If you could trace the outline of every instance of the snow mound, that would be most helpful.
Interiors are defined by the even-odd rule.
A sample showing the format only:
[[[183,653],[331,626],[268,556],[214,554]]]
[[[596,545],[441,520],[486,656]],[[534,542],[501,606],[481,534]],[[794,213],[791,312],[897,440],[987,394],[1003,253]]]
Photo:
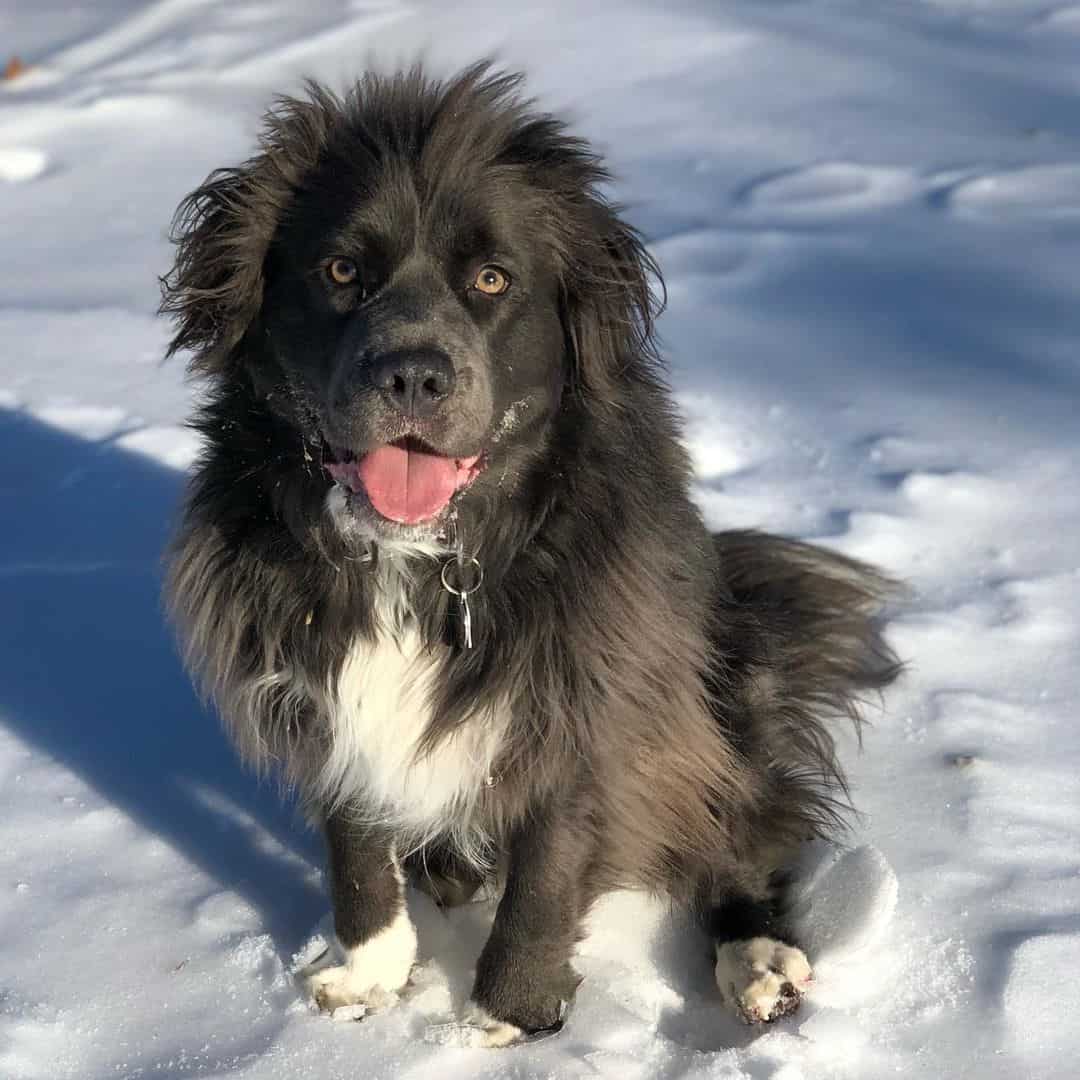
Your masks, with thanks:
[[[1075,1042],[1074,987],[1060,984],[1061,971],[1080,971],[1080,933],[1063,933],[1038,936],[1022,942],[1014,949],[1004,993],[1004,1013],[1009,1028],[1010,1048],[1023,1063],[1024,1075],[1031,1080],[1049,1080],[1063,1076],[1063,1063],[1071,1060]]]
[[[880,942],[895,912],[899,890],[896,874],[882,852],[869,844],[849,850],[826,854],[799,889],[800,895],[796,901],[798,938],[813,963],[825,963],[850,958],[873,947]]]
[[[35,179],[44,173],[48,165],[48,156],[38,149],[26,147],[0,147],[0,179],[9,183],[21,183]]]

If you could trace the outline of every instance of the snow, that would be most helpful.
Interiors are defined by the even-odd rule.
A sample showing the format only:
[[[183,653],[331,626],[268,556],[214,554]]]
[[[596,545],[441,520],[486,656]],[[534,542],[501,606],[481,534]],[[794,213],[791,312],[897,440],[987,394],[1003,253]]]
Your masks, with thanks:
[[[40,176],[47,166],[47,158],[43,153],[33,148],[9,147],[0,152],[0,178],[10,183],[32,180]]]
[[[809,1080],[838,1077],[1061,1077],[1080,1053],[1075,974],[1080,963],[1080,277],[1079,5],[1045,0],[761,0],[511,4],[382,0],[178,0],[13,4],[0,2],[0,42],[30,67],[0,87],[0,1020],[0,1076],[21,1080],[121,1077],[563,1077]],[[817,979],[801,1012],[764,1031],[747,1029],[721,1012],[702,942],[655,902],[631,894],[608,898],[594,914],[578,965],[587,977],[562,1035],[502,1052],[470,1048],[454,1035],[492,909],[483,902],[443,917],[423,896],[410,896],[421,961],[399,1005],[359,1020],[315,1016],[298,992],[294,976],[326,947],[320,845],[270,789],[244,773],[181,673],[159,611],[159,558],[197,442],[183,425],[192,397],[178,362],[160,363],[168,330],[153,316],[172,208],[213,167],[244,158],[268,99],[311,73],[339,86],[372,59],[384,67],[422,55],[445,73],[488,52],[530,72],[530,90],[602,145],[621,178],[617,192],[667,272],[670,305],[660,324],[697,471],[696,496],[712,525],[777,528],[881,563],[913,587],[888,632],[911,666],[858,746],[844,738],[860,816],[845,851],[814,847],[804,859],[799,917]]]

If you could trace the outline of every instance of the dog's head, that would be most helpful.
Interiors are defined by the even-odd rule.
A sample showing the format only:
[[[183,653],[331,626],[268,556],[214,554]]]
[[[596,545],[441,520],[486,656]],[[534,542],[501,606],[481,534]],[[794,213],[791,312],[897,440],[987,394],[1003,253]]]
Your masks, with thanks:
[[[274,418],[274,483],[291,467],[295,482],[317,490],[343,533],[368,539],[422,541],[442,537],[461,503],[513,496],[543,457],[554,421],[570,394],[617,402],[619,382],[648,347],[653,312],[649,281],[655,270],[641,243],[597,189],[608,177],[590,149],[549,116],[533,114],[516,95],[518,77],[490,74],[480,65],[447,84],[432,83],[417,71],[388,78],[367,76],[342,100],[312,84],[305,100],[283,99],[266,120],[259,154],[238,168],[219,170],[185,200],[177,214],[177,265],[164,281],[164,309],[177,318],[172,348],[192,351],[194,370],[222,384],[243,385],[253,407]]]

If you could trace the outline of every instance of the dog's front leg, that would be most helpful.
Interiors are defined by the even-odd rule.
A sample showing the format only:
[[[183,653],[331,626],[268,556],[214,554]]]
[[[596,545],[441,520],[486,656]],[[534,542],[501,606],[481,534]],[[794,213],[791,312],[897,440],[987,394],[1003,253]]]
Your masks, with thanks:
[[[530,1035],[557,1030],[580,980],[571,966],[571,956],[593,893],[585,878],[593,837],[587,825],[571,812],[554,813],[552,808],[529,819],[511,837],[509,873],[490,936],[479,959],[468,1021],[483,1031],[486,1046],[503,1046]]]
[[[315,972],[308,980],[309,989],[320,1008],[329,1011],[345,1005],[362,1004],[376,1008],[392,1002],[394,993],[404,986],[416,956],[417,938],[405,904],[404,878],[395,852],[392,833],[384,826],[363,824],[346,809],[329,817],[326,823],[330,885],[336,934],[344,962]]]

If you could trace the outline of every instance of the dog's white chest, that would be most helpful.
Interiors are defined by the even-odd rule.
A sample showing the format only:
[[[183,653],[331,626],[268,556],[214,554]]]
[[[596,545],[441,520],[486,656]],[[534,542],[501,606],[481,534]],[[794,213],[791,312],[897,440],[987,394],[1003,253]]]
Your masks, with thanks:
[[[499,716],[483,714],[469,721],[425,755],[418,754],[419,743],[429,723],[432,687],[442,667],[442,652],[425,650],[416,629],[405,629],[400,635],[382,634],[376,642],[357,640],[349,651],[330,701],[333,745],[322,776],[325,792],[360,800],[364,811],[378,814],[395,824],[427,835],[465,824],[489,775],[503,734]]]

